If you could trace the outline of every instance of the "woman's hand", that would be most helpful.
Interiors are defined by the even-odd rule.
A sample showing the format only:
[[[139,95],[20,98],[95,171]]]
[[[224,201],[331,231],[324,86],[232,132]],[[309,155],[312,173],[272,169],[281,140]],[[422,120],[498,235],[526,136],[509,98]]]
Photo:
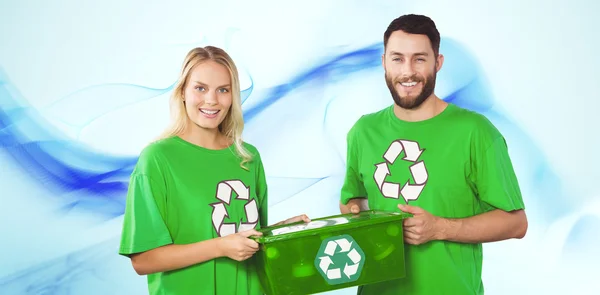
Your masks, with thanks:
[[[262,236],[262,233],[252,229],[223,237],[219,239],[219,248],[221,252],[221,257],[228,257],[234,260],[239,261],[243,261],[249,258],[260,249],[258,243],[248,237],[252,236]]]

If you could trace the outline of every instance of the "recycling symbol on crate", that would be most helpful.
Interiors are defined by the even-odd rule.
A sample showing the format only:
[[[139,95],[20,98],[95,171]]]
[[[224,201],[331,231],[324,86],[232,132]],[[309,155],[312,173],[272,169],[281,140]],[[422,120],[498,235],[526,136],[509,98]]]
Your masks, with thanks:
[[[420,148],[418,142],[405,140],[395,140],[390,145],[383,156],[385,161],[375,165],[376,169],[374,173],[374,179],[382,195],[387,198],[398,199],[401,194],[406,202],[417,200],[426,185],[428,178],[428,174],[424,161],[417,161],[424,150]],[[410,184],[410,179],[402,186],[397,183],[387,182],[385,178],[391,174],[388,165],[393,165],[403,151],[405,156],[401,159],[413,163],[410,167],[410,171],[415,184]]]
[[[212,218],[212,222],[216,232],[221,237],[236,233],[236,227],[237,223],[224,223],[225,218],[229,216],[225,204],[230,205],[233,192],[237,194],[236,199],[243,200],[247,200],[244,208],[245,210],[246,222],[238,221],[241,223],[237,227],[237,232],[253,229],[255,228],[258,222],[258,209],[256,201],[255,199],[250,200],[250,188],[245,185],[242,181],[238,180],[220,181],[217,186],[216,197],[219,201],[210,205],[213,207]]]
[[[315,259],[315,266],[328,284],[333,285],[356,281],[360,277],[364,262],[365,255],[363,251],[353,238],[348,235],[341,235],[325,239],[322,243]]]

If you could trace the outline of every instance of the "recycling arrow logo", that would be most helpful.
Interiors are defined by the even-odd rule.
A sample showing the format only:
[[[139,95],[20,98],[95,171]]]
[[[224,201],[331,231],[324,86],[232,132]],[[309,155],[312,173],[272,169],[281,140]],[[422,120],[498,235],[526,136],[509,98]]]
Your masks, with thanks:
[[[314,262],[315,266],[328,284],[333,285],[356,281],[360,277],[364,262],[365,254],[356,241],[350,235],[341,235],[326,239],[322,242],[316,258]]]
[[[424,188],[428,179],[428,174],[424,161],[417,161],[424,150],[420,148],[418,142],[405,140],[396,140],[392,142],[383,156],[385,161],[375,165],[376,169],[374,173],[374,179],[380,191],[384,197],[389,198],[398,199],[401,194],[406,202],[417,200]],[[391,174],[388,165],[394,164],[403,151],[405,156],[401,160],[412,162],[410,169],[414,184],[410,184],[410,179],[402,186],[396,183],[386,182],[385,178]]]
[[[245,185],[241,180],[230,180],[219,182],[217,186],[216,197],[219,201],[210,205],[213,207],[212,218],[212,222],[216,232],[221,237],[236,233],[236,227],[237,223],[224,223],[226,217],[229,218],[229,215],[225,206],[230,204],[233,192],[237,194],[236,199],[243,200],[247,200],[244,210],[245,209],[246,222],[240,222],[239,226],[237,226],[237,232],[254,229],[258,223],[258,207],[255,199],[250,200],[250,188]]]

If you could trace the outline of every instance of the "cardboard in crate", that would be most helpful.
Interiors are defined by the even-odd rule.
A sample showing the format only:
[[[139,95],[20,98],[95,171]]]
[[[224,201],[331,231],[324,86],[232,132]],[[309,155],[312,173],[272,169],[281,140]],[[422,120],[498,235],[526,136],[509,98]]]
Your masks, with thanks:
[[[400,212],[365,211],[358,214],[347,214],[315,219],[308,223],[304,223],[264,228],[260,230],[264,236],[255,238],[260,244],[260,249],[253,258],[265,294],[311,294],[405,277],[405,262],[402,220],[410,215]]]

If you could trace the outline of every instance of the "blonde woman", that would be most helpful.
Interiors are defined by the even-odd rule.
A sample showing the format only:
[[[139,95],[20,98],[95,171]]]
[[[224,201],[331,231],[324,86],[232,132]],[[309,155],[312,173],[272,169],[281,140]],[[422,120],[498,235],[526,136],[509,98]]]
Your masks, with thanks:
[[[258,244],[247,237],[260,234],[256,229],[267,224],[267,189],[264,171],[259,153],[255,147],[242,141],[243,121],[238,74],[235,64],[227,53],[219,48],[209,46],[191,50],[185,58],[180,78],[174,89],[170,102],[173,121],[161,138],[144,149],[132,174],[128,191],[122,236],[119,253],[130,257],[134,270],[141,275],[148,275],[149,294],[261,294],[260,284],[252,267],[247,261],[258,249]],[[279,223],[289,223],[309,220],[305,214]]]

